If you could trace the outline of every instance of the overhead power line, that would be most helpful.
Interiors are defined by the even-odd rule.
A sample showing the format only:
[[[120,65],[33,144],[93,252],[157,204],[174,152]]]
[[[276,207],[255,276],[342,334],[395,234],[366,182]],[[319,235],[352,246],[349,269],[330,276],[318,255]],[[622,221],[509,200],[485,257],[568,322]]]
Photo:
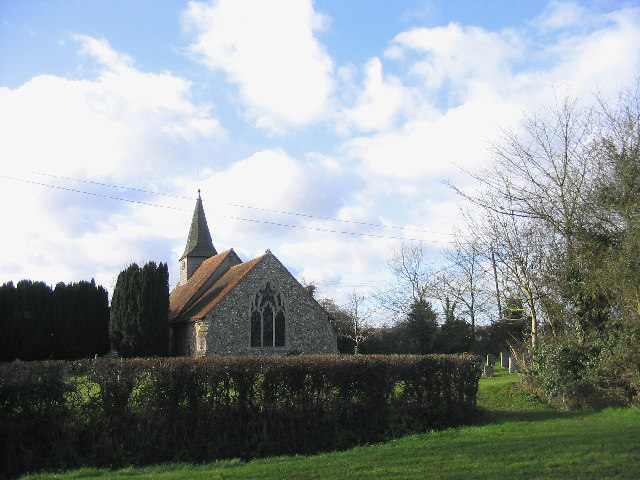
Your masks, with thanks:
[[[230,203],[226,205],[234,207],[248,209],[293,216],[322,220],[344,223],[388,229],[402,230],[420,233],[436,234],[441,235],[454,235],[451,233],[437,232],[403,226],[396,226],[350,220],[302,213],[271,209],[249,205]],[[175,198],[195,200],[195,197],[167,193],[133,187],[122,186],[106,183],[87,180],[32,171],[31,173],[38,175],[90,184],[112,188],[120,190],[126,190],[149,194]]]
[[[385,235],[368,233],[345,231],[298,225],[267,221],[266,220],[250,219],[238,217],[222,215],[213,213],[213,215],[218,217],[249,222],[257,223],[290,228],[295,228],[329,233],[350,235],[367,237],[391,239],[417,241],[426,241],[422,239]],[[430,242],[436,243],[438,242],[430,240]]]
[[[284,211],[264,208],[246,205],[228,203],[227,205],[240,208],[250,209],[280,214],[303,217],[307,218],[332,221],[335,222],[347,223],[359,225],[379,228],[403,230],[424,233],[438,233],[419,229],[415,229],[410,227],[403,227],[388,225],[356,221],[308,214]]]
[[[31,171],[30,173],[38,175],[67,180],[84,183],[90,184],[123,190],[135,191],[137,192],[157,195],[176,198],[189,199],[194,200],[197,198],[192,197],[174,194],[170,194],[161,192],[153,191],[132,187],[128,187],[93,181],[88,180],[50,174],[39,172]]]
[[[118,197],[74,189],[57,185],[48,184],[31,180],[23,179],[4,175],[0,175],[0,178],[3,178],[15,181],[42,186],[75,193],[79,193],[102,198],[149,206],[174,210],[185,211],[185,209],[152,203]]]
[[[235,220],[289,228],[293,228],[337,234],[376,238],[399,240],[420,241],[426,241],[422,239],[369,233],[346,231],[316,227],[298,225],[254,219],[223,215],[214,213],[214,216]],[[10,176],[4,175],[0,175],[0,177],[11,180],[60,190],[114,200],[154,207],[182,211],[186,211],[186,209],[153,203],[135,200],[76,189]],[[128,188],[128,189],[143,192],[143,190],[139,189]],[[429,240],[429,242],[438,243],[437,241]],[[121,188],[106,184],[103,184],[116,188]],[[98,183],[88,181],[85,183]],[[146,192],[150,194],[156,192]]]

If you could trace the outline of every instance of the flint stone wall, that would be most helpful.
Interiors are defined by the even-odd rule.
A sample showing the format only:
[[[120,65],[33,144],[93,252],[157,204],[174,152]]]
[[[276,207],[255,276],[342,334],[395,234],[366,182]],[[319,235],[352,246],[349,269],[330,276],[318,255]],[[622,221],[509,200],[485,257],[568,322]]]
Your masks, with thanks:
[[[337,334],[328,319],[328,314],[274,256],[268,252],[225,296],[201,321],[185,323],[175,331],[178,351],[183,355],[192,356],[236,355],[263,355],[292,353],[315,354],[337,354]],[[257,293],[264,288],[267,283],[282,295],[285,307],[285,347],[251,348],[251,304]]]

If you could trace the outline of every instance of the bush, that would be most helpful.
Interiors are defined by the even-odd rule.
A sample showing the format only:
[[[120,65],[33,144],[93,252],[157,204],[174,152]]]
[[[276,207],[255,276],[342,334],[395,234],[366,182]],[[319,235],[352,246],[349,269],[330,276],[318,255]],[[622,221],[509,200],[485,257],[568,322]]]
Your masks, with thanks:
[[[479,372],[474,358],[467,356],[285,356],[279,357],[260,357],[189,359],[151,359],[0,364],[0,441],[5,447],[0,453],[0,475],[17,475],[28,471],[85,466],[116,467],[178,461],[201,462],[233,457],[248,458],[281,454],[306,454],[368,442],[382,441],[394,435],[454,425],[470,419],[474,412]]]
[[[638,371],[640,366],[637,348],[631,345],[624,349],[624,343],[619,340],[612,345],[602,339],[592,338],[582,343],[573,337],[569,337],[562,340],[545,344],[531,351],[526,366],[526,382],[544,399],[556,407],[568,409],[582,409],[599,408],[607,406],[631,406],[640,404],[640,384]]]

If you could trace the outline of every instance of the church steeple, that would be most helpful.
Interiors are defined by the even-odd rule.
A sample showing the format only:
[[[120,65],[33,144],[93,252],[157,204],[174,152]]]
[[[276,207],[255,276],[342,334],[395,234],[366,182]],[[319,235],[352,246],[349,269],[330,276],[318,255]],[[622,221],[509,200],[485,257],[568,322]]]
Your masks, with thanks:
[[[199,189],[198,195],[185,250],[180,260],[180,284],[185,283],[197,269],[204,260],[218,254],[213,244],[206,220]]]

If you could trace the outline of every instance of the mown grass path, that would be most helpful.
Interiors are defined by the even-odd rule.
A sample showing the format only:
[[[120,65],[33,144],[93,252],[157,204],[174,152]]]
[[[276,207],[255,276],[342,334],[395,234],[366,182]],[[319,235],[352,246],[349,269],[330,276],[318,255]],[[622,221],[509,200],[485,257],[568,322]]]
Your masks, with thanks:
[[[498,367],[495,377],[481,380],[478,395],[478,404],[483,416],[476,425],[410,436],[382,444],[355,448],[347,451],[304,457],[282,457],[243,462],[236,460],[217,462],[205,465],[173,465],[126,469],[113,472],[95,469],[84,469],[73,472],[26,477],[34,479],[159,479],[164,480],[191,479],[418,479],[430,478],[473,479],[565,479],[640,478],[640,409],[608,409],[598,412],[559,412],[546,407],[518,388],[518,377],[508,375]]]

